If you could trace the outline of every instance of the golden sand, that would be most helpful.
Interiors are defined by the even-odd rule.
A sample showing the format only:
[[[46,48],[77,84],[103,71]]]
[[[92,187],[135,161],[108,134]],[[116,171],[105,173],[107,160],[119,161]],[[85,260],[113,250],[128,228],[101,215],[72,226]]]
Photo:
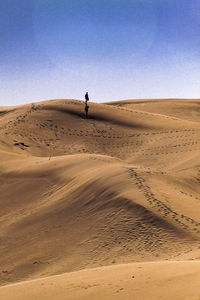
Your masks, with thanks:
[[[0,283],[0,299],[10,300],[19,299],[182,299],[200,299],[200,164],[200,100],[176,99],[150,99],[121,101],[99,104],[90,102],[89,119],[84,117],[84,102],[76,100],[54,100],[13,107],[0,107],[0,156]]]

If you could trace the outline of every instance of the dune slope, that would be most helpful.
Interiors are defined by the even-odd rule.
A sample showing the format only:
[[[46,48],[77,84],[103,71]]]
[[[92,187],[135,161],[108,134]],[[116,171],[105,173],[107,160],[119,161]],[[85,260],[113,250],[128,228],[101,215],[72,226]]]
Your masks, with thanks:
[[[50,300],[85,300],[92,299],[96,300],[103,299],[107,300],[118,299],[120,300],[129,299],[141,300],[139,299],[150,300],[161,299],[166,300],[170,299],[183,300],[198,300],[200,297],[200,287],[199,289],[200,274],[199,270],[200,266],[200,262],[189,261],[170,261],[172,262],[135,263],[89,269],[45,278],[41,279],[33,280],[16,284],[0,287],[0,297],[5,300],[33,300],[37,299]]]

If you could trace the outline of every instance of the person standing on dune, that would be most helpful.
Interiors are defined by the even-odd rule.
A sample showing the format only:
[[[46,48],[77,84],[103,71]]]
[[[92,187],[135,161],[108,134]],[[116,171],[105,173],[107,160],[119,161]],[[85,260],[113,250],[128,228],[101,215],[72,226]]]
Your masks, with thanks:
[[[88,113],[89,107],[87,102],[89,101],[89,97],[88,92],[86,92],[85,97],[85,110],[86,118],[88,118]]]
[[[85,100],[86,102],[89,101],[89,96],[87,91],[85,95]]]

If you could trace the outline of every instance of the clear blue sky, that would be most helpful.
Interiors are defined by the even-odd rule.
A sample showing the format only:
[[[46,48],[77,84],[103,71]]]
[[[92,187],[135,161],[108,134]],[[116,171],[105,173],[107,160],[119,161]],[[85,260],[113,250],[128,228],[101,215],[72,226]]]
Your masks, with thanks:
[[[103,101],[133,98],[167,98],[171,97],[200,98],[200,0],[194,0],[5,0],[0,0],[0,105],[8,105],[26,103],[45,99],[66,98],[83,98],[85,91],[89,92],[91,100],[99,102]]]

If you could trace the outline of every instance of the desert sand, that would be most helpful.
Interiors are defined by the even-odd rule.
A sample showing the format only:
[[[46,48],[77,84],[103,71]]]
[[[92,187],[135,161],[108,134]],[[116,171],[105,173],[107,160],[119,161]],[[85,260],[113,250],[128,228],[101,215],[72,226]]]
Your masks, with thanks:
[[[188,99],[152,99],[119,101],[89,104],[89,120],[84,117],[84,101],[63,99],[47,101],[12,107],[0,107],[0,186],[0,299],[10,300],[19,299],[141,299],[200,299],[200,131],[200,100]]]

